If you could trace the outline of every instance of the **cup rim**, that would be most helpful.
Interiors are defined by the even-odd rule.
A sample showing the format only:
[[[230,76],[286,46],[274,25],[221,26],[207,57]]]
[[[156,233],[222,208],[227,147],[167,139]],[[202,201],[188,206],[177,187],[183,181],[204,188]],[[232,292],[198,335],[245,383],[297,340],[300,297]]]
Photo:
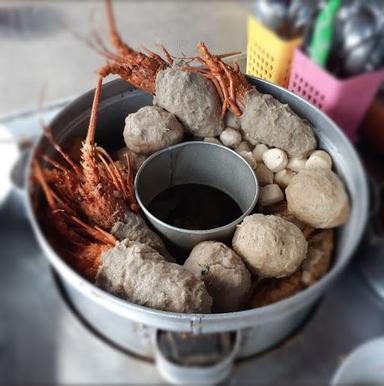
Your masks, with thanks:
[[[244,158],[233,150],[223,145],[202,141],[186,141],[181,143],[164,148],[154,153],[146,159],[140,167],[136,174],[134,182],[134,189],[136,198],[141,209],[148,218],[162,225],[162,226],[174,231],[185,234],[200,235],[214,234],[235,226],[241,222],[247,215],[249,215],[256,205],[259,196],[260,188],[258,180],[254,171],[252,168]],[[231,153],[240,159],[247,167],[250,171],[255,183],[255,194],[251,203],[248,207],[242,214],[232,222],[219,227],[203,230],[191,230],[189,229],[176,227],[161,220],[152,214],[146,207],[142,201],[138,191],[138,181],[144,168],[155,158],[161,154],[177,148],[189,146],[202,145],[207,146],[220,147]]]

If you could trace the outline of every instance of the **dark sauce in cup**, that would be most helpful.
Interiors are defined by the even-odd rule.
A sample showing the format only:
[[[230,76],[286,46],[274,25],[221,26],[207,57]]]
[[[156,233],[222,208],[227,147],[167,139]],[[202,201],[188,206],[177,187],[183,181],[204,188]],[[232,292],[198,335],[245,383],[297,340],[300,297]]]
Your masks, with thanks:
[[[167,224],[180,228],[192,230],[207,230],[223,226],[232,222],[241,216],[242,212],[238,204],[228,195],[219,189],[205,185],[199,184],[181,184],[169,188],[161,192],[151,200],[148,206],[148,210],[156,217]]]

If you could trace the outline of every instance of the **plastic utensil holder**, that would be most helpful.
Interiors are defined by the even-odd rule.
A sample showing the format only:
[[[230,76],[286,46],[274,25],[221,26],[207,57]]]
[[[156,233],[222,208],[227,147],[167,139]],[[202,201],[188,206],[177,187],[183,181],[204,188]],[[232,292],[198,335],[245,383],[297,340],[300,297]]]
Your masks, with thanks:
[[[267,80],[287,88],[289,82],[291,65],[295,49],[301,44],[303,38],[298,38],[286,41],[282,39],[274,32],[263,25],[253,16],[249,16],[248,21],[247,52],[247,62],[246,73]]]
[[[353,143],[357,140],[357,129],[374,98],[382,81],[384,80],[384,69],[383,69],[344,79],[339,79],[315,63],[299,49],[296,49],[293,59],[289,84],[288,89],[298,95],[310,102],[324,112],[338,124],[344,131]]]

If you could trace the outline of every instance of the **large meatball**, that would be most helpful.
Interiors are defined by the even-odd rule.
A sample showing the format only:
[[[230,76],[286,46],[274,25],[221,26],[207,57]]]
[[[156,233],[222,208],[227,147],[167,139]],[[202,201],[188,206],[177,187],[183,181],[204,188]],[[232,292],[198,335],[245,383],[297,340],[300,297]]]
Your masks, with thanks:
[[[240,225],[236,229],[232,244],[234,249],[246,262],[250,270],[261,278],[272,277],[277,278],[287,276],[296,271],[306,257],[307,249],[307,243],[303,234],[297,226],[290,222],[277,216],[272,215],[268,216],[261,214],[255,214],[246,217]]]
[[[131,302],[156,309],[174,312],[187,313],[209,313],[211,309],[212,299],[205,288],[204,283],[193,274],[179,265],[167,262],[159,253],[147,245],[135,242],[124,240],[101,255],[102,262],[96,277],[96,285],[107,291]]]
[[[130,150],[138,154],[149,155],[159,150],[180,142],[183,137],[183,129],[180,123],[173,114],[157,106],[146,106],[131,114],[126,117],[124,130],[123,134],[126,145]]]
[[[247,93],[245,100],[245,108],[241,117],[241,127],[245,134],[245,138],[251,142],[260,142],[286,151],[290,157],[302,157],[307,155],[316,148],[316,140],[312,129],[308,122],[299,117],[291,110],[289,106],[280,102],[269,94],[263,94],[254,90]]]
[[[200,137],[214,137],[220,135],[223,129],[222,121],[220,117],[221,109],[221,103],[219,97],[215,88],[211,82],[199,74],[180,70],[174,67],[159,72],[156,79],[156,95],[154,98],[154,103],[172,113],[179,119],[187,130],[194,135]]]
[[[138,214],[128,211],[125,216],[124,222],[117,221],[111,229],[111,233],[120,241],[127,239],[131,241],[135,241],[149,246],[154,249],[168,260],[173,262],[174,260],[170,255],[165,246],[162,240],[158,234],[151,230],[142,217]]]
[[[237,311],[246,301],[249,294],[251,283],[251,276],[241,258],[231,249],[221,242],[213,241],[205,241],[196,245],[185,262],[184,267],[195,274],[204,281],[206,287],[213,300],[213,312],[228,312]]]
[[[292,214],[300,220],[316,228],[330,228],[339,226],[346,222],[349,216],[349,200],[344,186],[341,180],[335,173],[328,169],[321,168],[315,169],[304,169],[292,178],[285,192],[288,204],[288,209]]]

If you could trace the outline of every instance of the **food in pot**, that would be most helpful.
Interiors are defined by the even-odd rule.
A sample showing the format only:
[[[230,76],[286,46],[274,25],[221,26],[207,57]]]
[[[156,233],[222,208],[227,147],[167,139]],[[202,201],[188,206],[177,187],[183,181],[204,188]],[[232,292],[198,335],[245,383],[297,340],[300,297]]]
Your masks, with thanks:
[[[269,185],[262,186],[260,189],[259,198],[258,203],[263,207],[275,204],[284,200],[284,195],[282,191],[279,186],[280,185],[274,184],[267,184]]]
[[[211,309],[212,299],[208,293],[202,280],[178,264],[169,263],[156,251],[147,245],[135,242],[124,240],[101,255],[101,264],[96,275],[96,285],[105,290],[131,302],[160,310],[184,313],[209,313]]]
[[[146,159],[147,157],[143,155],[135,153],[126,147],[124,147],[115,152],[114,157],[116,160],[115,164],[120,168],[123,168],[125,163],[126,163],[127,157],[129,158],[132,170],[134,174],[136,174],[138,170],[143,163]]]
[[[219,135],[223,129],[223,123],[220,117],[221,106],[219,98],[213,84],[199,73],[184,71],[177,67],[171,67],[158,72],[156,82],[154,104],[158,105],[172,113],[176,116],[187,130],[194,135],[202,137]]]
[[[120,241],[127,239],[130,241],[148,245],[149,246],[154,249],[168,260],[173,261],[162,240],[158,234],[151,230],[142,217],[138,214],[128,211],[125,216],[124,221],[117,221],[111,229],[111,233]]]
[[[312,129],[308,122],[299,117],[286,105],[278,101],[270,95],[262,94],[255,90],[251,92],[247,93],[244,99],[245,108],[241,117],[241,126],[243,131],[250,137],[257,141],[283,150],[287,152],[289,156],[294,157],[307,155],[316,148],[316,140]]]
[[[290,222],[284,219],[274,215],[254,214],[246,217],[236,230],[232,242],[233,249],[245,260],[249,269],[256,275],[261,278],[272,277],[278,278],[288,276],[297,270],[306,256],[307,250],[307,242],[303,234],[297,226]]]
[[[262,163],[258,163],[255,172],[259,185],[262,187],[273,183],[274,178],[274,174]]]
[[[307,159],[305,158],[297,157],[294,157],[290,158],[287,165],[287,169],[291,170],[295,172],[299,172],[301,170],[305,168]]]
[[[306,168],[321,168],[332,169],[332,160],[329,154],[323,150],[317,150],[313,152],[312,152],[310,156],[306,162],[305,165]]]
[[[331,229],[326,229],[315,232],[308,238],[308,251],[307,256],[302,265],[302,272],[301,281],[306,286],[311,286],[323,276],[329,269],[331,264],[334,241],[334,231]]]
[[[308,225],[296,218],[293,214],[288,211],[287,206],[287,201],[283,201],[277,204],[269,206],[263,208],[264,214],[273,214],[283,218],[288,221],[293,223],[295,225],[301,230],[303,234],[306,239],[314,232],[314,228]]]
[[[192,272],[199,278],[204,281],[208,293],[212,296],[213,301],[212,312],[230,312],[239,310],[244,304],[248,297],[251,285],[251,276],[244,263],[240,257],[230,248],[221,242],[213,241],[206,241],[198,244],[194,247],[184,264],[184,268]]]
[[[253,154],[257,162],[263,162],[263,154],[270,148],[264,144],[261,143],[256,145],[253,151]]]
[[[345,223],[349,216],[349,200],[344,186],[340,178],[331,170],[324,168],[317,168],[313,169],[304,169],[292,178],[288,186],[285,191],[288,204],[288,210],[300,220],[316,228],[331,228],[339,226]]]
[[[273,148],[268,150],[264,152],[262,158],[264,163],[272,172],[276,173],[281,171],[284,170],[287,165],[288,161],[288,158],[286,153],[282,150],[277,148]]]
[[[301,273],[300,269],[294,273],[289,276],[283,278],[277,279],[264,279],[257,283],[255,287],[252,295],[250,299],[247,304],[247,308],[254,308],[266,306],[277,302],[292,296],[304,288],[303,287],[301,281]]]
[[[251,151],[251,147],[249,143],[246,141],[241,141],[238,146],[235,147],[235,151],[239,153],[244,151],[247,152]]]
[[[291,170],[287,169],[283,169],[275,174],[274,177],[274,182],[279,185],[281,189],[285,190],[289,183],[292,178],[296,173]]]
[[[111,40],[116,52],[109,51],[98,37],[90,44],[107,59],[107,64],[100,69],[86,138],[81,144],[77,138],[71,145],[70,155],[56,141],[47,127],[44,133],[57,153],[55,158],[39,153],[33,161],[34,179],[41,187],[47,202],[42,217],[51,241],[70,265],[88,279],[116,295],[133,302],[158,309],[179,312],[209,312],[213,301],[213,312],[229,312],[241,308],[250,291],[250,270],[256,285],[249,306],[261,306],[287,297],[318,281],[329,268],[333,243],[333,231],[319,229],[339,226],[347,220],[349,209],[348,197],[342,182],[332,170],[332,160],[329,154],[316,148],[316,141],[311,125],[296,115],[292,110],[269,95],[261,94],[247,81],[237,65],[231,66],[224,63],[221,56],[210,53],[204,43],[197,44],[198,54],[195,58],[179,58],[177,62],[163,46],[164,58],[152,51],[138,52],[122,41],[115,27],[111,5],[108,1]],[[198,139],[231,147],[247,161],[255,171],[261,187],[258,212],[246,217],[236,230],[232,243],[233,249],[217,241],[202,243],[193,249],[184,267],[166,261],[172,259],[159,236],[149,228],[139,214],[133,187],[134,174],[147,155],[182,140],[184,131]],[[117,160],[113,160],[105,149],[95,143],[96,120],[102,82],[108,74],[113,74],[154,95],[154,106],[147,106],[127,116],[124,137],[127,148],[118,152]],[[193,59],[199,63],[199,67],[191,65]],[[190,207],[194,210],[195,196]]]
[[[224,129],[222,133],[220,135],[220,139],[223,145],[231,148],[235,148],[240,145],[241,141],[242,141],[242,137],[239,131],[229,127]]]
[[[239,151],[238,154],[244,158],[254,171],[257,167],[257,162],[252,152],[250,151]]]
[[[238,117],[230,111],[227,111],[224,118],[225,127],[228,127],[239,130],[241,127],[241,125],[239,117]]]
[[[144,106],[136,112],[130,114],[126,117],[123,135],[127,148],[138,154],[149,155],[157,151],[181,141],[183,137],[184,130],[180,123],[173,114],[157,106]]]

